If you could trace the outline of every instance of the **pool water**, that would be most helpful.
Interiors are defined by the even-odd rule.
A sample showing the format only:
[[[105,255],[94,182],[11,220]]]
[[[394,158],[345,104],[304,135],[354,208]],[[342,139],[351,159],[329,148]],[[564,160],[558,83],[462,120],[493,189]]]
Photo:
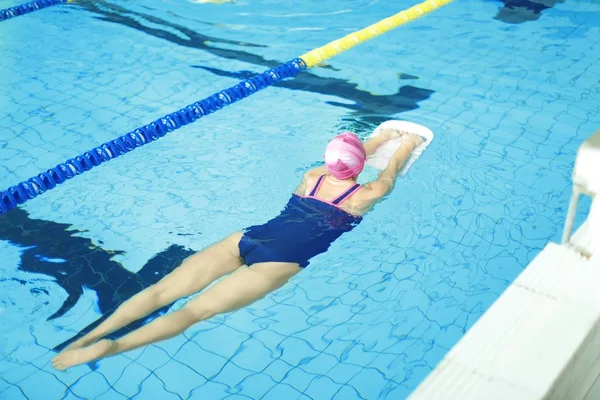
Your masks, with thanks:
[[[428,15],[329,60],[326,64],[271,87],[78,177],[0,217],[0,399],[405,399],[548,241],[559,241],[570,194],[572,167],[579,144],[600,127],[600,3],[594,0],[540,1],[457,0]],[[0,23],[0,190],[258,73],[416,4],[408,1],[306,1],[300,2],[239,0],[218,5],[179,1],[84,1],[52,7]],[[340,130],[352,130],[364,137],[385,119],[402,119],[428,126],[435,134],[434,141],[384,202],[287,285],[248,307],[195,325],[179,337],[64,372],[56,372],[49,363],[55,352],[141,289],[159,280],[192,253],[240,228],[265,221],[279,212],[305,171],[322,160],[323,145]],[[368,169],[360,182],[376,177],[376,171]],[[0,0],[0,9],[16,5],[14,0]],[[183,300],[149,317],[183,306]]]

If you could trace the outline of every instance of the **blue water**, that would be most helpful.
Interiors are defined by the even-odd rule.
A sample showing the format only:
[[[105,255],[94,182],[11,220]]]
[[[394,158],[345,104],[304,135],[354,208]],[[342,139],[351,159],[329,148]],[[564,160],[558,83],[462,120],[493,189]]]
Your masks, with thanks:
[[[571,172],[578,145],[600,127],[600,4],[593,0],[535,3],[524,0],[511,9],[501,1],[458,0],[429,15],[353,49],[292,80],[267,89],[174,132],[160,140],[92,170],[0,217],[0,399],[405,399],[548,241],[559,241],[571,189]],[[221,5],[176,1],[85,2],[56,6],[0,23],[0,186],[2,190],[78,154],[258,73],[415,4],[407,1],[308,1],[298,2],[241,0]],[[279,212],[304,171],[321,160],[324,144],[340,130],[350,129],[365,137],[380,121],[397,117],[429,126],[436,135],[433,143],[383,203],[286,286],[247,308],[195,325],[179,337],[64,372],[54,371],[49,362],[58,347],[135,293],[165,275],[186,256],[247,225],[261,223]],[[14,0],[0,0],[0,9],[14,5]],[[361,181],[375,177],[375,171],[367,170]]]

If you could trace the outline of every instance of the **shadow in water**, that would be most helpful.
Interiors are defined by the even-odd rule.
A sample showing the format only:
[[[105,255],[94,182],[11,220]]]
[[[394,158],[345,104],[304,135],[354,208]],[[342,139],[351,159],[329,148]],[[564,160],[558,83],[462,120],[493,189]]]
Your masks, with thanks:
[[[120,24],[181,46],[189,47],[202,50],[220,58],[236,60],[268,68],[279,66],[283,61],[268,60],[258,55],[238,49],[220,48],[214,45],[220,43],[242,47],[266,47],[245,42],[237,42],[204,35],[186,27],[149,15],[129,10],[113,4],[97,2],[84,2],[80,5],[89,11],[99,15],[99,19],[110,22]],[[304,71],[293,79],[282,81],[273,86],[295,90],[299,90],[339,97],[348,101],[347,103],[331,101],[327,103],[360,113],[388,115],[418,108],[418,102],[428,99],[435,91],[408,85],[400,87],[397,93],[390,95],[375,95],[357,88],[357,85],[346,80],[321,77],[309,71]],[[257,73],[246,71],[232,72],[203,66],[193,65],[194,68],[200,68],[217,75],[240,79],[247,79]],[[418,77],[409,74],[401,73],[397,76],[402,80],[418,79]],[[145,25],[143,21],[150,22],[152,27]],[[332,67],[325,68],[336,70]]]
[[[123,252],[106,250],[94,244],[90,239],[74,236],[81,231],[69,230],[70,225],[38,219],[32,219],[23,209],[14,209],[0,216],[0,240],[5,240],[25,249],[22,254],[19,270],[50,276],[67,292],[68,296],[61,306],[48,320],[54,319],[62,316],[74,307],[86,288],[96,292],[98,300],[98,307],[103,317],[83,329],[75,336],[56,346],[54,350],[60,350],[95,327],[121,304],[143,289],[155,283],[181,264],[183,260],[195,252],[177,245],[172,245],[152,258],[136,273],[129,271],[118,262],[114,261],[112,257]],[[152,319],[168,310],[172,304],[154,312],[143,320],[138,321],[109,336],[119,337],[143,325],[148,319]]]
[[[554,7],[556,4],[565,2],[563,0],[498,0],[505,4],[499,11],[497,15],[493,18],[511,24],[518,24],[539,19],[542,11]]]
[[[397,93],[392,95],[374,95],[368,92],[357,89],[357,85],[340,79],[330,78],[324,78],[310,74],[302,74],[291,80],[286,80],[275,83],[271,86],[299,90],[303,90],[326,95],[333,95],[352,101],[348,103],[328,101],[324,103],[349,109],[360,115],[371,114],[390,115],[418,108],[418,102],[428,99],[434,92],[430,90],[408,85],[400,87]],[[214,68],[193,65],[192,67],[203,69],[217,75],[243,79],[247,79],[254,75],[249,71],[230,72]]]

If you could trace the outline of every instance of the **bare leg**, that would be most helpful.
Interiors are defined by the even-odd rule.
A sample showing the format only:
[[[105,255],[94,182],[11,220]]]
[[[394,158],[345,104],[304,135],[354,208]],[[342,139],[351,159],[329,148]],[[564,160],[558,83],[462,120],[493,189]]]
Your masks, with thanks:
[[[260,263],[248,268],[240,268],[206,291],[186,304],[182,309],[163,316],[115,341],[109,340],[103,340],[86,347],[69,351],[53,360],[54,367],[60,370],[108,356],[117,354],[172,337],[181,333],[193,324],[221,313],[230,312],[252,303],[285,284],[290,278],[302,269],[296,264],[290,263]]]
[[[113,314],[97,327],[86,335],[69,346],[63,352],[86,346],[121,328],[178,299],[199,292],[215,280],[237,269],[243,264],[239,254],[238,244],[242,233],[235,233],[225,239],[210,246],[204,250],[189,257],[178,267],[158,282],[140,292],[121,305]]]

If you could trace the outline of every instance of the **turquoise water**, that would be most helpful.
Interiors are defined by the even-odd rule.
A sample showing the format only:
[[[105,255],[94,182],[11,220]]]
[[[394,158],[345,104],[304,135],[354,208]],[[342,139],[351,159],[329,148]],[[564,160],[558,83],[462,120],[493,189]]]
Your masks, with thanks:
[[[570,193],[570,176],[578,145],[600,127],[600,27],[600,3],[593,1],[528,2],[458,0],[429,15],[333,58],[324,66],[267,89],[84,174],[6,214],[0,220],[0,399],[405,399],[548,241],[559,241]],[[177,1],[147,2],[86,2],[56,6],[0,23],[0,190],[215,92],[415,4],[407,1],[315,1],[295,2],[242,0],[221,5]],[[284,287],[247,308],[197,324],[180,337],[65,372],[54,371],[49,362],[56,349],[135,293],[171,271],[184,257],[245,226],[260,223],[278,213],[305,170],[321,160],[324,144],[343,128],[365,136],[380,122],[394,117],[420,123],[433,130],[436,138],[387,200]],[[14,5],[14,1],[0,0],[0,9]],[[375,171],[367,170],[361,180],[375,177]]]

